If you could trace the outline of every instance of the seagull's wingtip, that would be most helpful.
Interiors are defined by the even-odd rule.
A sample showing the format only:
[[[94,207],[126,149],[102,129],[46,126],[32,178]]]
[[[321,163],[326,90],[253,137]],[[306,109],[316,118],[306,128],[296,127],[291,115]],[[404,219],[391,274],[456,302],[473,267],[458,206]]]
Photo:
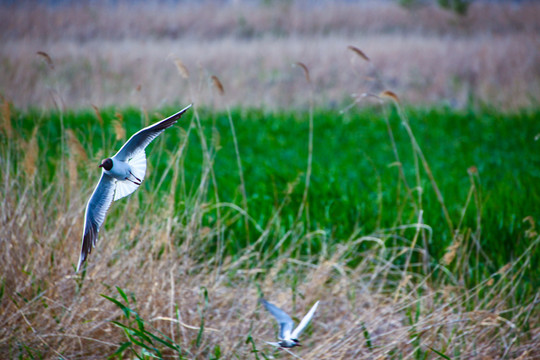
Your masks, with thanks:
[[[79,272],[83,265],[86,259],[87,258],[83,256],[83,253],[80,254],[82,255],[80,255],[76,271],[76,273],[80,273]]]
[[[188,110],[193,106],[193,103],[191,103],[176,113],[169,117],[169,119],[173,119],[177,120]]]

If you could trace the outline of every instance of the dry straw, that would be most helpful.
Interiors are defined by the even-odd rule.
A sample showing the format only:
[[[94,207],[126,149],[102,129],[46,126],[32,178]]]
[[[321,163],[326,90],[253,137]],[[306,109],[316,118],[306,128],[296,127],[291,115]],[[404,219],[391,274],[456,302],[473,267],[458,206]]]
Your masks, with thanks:
[[[115,136],[116,140],[124,140],[126,136],[126,132],[124,127],[123,126],[123,115],[120,113],[118,111],[115,115],[115,119],[112,123],[114,128]]]
[[[78,164],[82,162],[85,163],[88,157],[86,152],[75,134],[72,129],[68,129],[64,132],[66,132],[67,143],[69,154],[67,161],[67,169],[69,176],[69,192],[70,198],[77,191],[78,187]]]
[[[528,238],[533,239],[537,237],[538,236],[538,232],[536,230],[536,226],[535,221],[533,217],[529,215],[522,220],[523,223],[528,222],[529,224],[529,230],[528,228],[525,232],[525,236]]]
[[[38,146],[37,137],[38,127],[36,126],[33,131],[30,140],[24,144],[24,168],[27,175],[32,180],[36,172],[37,166],[37,162]]]
[[[69,150],[70,156],[74,156],[79,160],[83,161],[88,159],[87,153],[75,134],[72,129],[67,129],[66,131],[68,148]]]
[[[70,197],[72,193],[72,192],[76,191],[78,182],[78,172],[77,165],[78,163],[75,156],[70,155],[68,158],[67,165],[67,169],[69,177],[69,185]]]
[[[443,263],[446,265],[450,265],[455,258],[457,251],[461,246],[461,237],[457,237],[457,238],[451,245],[447,247],[446,252],[443,257]]]
[[[8,139],[11,139],[13,135],[13,130],[11,122],[11,113],[10,104],[5,97],[4,97],[0,95],[0,99],[2,100],[1,110],[2,122],[2,129]]]

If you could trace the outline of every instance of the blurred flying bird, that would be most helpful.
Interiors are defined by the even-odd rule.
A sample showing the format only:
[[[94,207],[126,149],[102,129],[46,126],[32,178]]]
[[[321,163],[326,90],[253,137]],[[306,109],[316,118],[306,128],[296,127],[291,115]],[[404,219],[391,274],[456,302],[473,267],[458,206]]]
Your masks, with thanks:
[[[82,247],[77,268],[77,273],[97,242],[98,233],[105,219],[106,214],[112,202],[120,199],[133,193],[141,184],[145,176],[146,168],[145,148],[166,129],[174,125],[191,106],[191,104],[175,114],[139,131],[132,136],[113,157],[103,160],[99,166],[102,170],[102,175],[88,202],[85,213],[84,231],[82,238]]]
[[[274,316],[280,327],[279,338],[282,341],[276,342],[267,342],[268,344],[285,348],[291,348],[300,345],[298,338],[301,333],[310,322],[317,308],[319,301],[317,301],[308,313],[303,318],[298,326],[293,330],[294,323],[289,315],[281,309],[265,300],[266,299],[261,299],[261,301],[269,312]]]

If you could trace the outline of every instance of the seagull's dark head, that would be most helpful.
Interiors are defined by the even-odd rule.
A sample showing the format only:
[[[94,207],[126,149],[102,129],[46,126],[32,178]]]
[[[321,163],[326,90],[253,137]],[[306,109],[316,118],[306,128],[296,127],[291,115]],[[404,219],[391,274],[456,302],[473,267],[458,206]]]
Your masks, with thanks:
[[[113,166],[113,162],[111,158],[106,158],[108,159],[104,159],[100,165],[97,167],[100,167],[107,171],[109,171],[111,170]]]

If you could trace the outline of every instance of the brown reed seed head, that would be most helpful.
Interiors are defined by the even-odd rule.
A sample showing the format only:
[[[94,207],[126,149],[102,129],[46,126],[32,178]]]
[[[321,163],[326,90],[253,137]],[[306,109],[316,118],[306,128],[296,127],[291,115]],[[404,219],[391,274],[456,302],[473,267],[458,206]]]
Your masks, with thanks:
[[[303,63],[302,62],[298,62],[295,64],[303,69],[306,80],[309,83],[311,83],[309,70],[307,66]]]
[[[379,94],[379,97],[384,98],[389,98],[398,103],[400,103],[400,101],[397,95],[393,92],[389,90],[385,90]]]
[[[362,51],[358,48],[354,46],[350,45],[349,47],[348,45],[348,49],[352,51],[358,55],[359,56],[366,61],[370,61],[369,57]]]
[[[223,86],[221,82],[217,76],[213,75],[212,74],[211,78],[214,86],[218,91],[220,95],[224,95],[225,93],[224,87]]]
[[[51,70],[54,70],[54,63],[51,58],[46,52],[42,51],[37,51],[36,54],[40,56],[44,59],[48,66]]]
[[[472,166],[468,168],[467,171],[469,175],[474,175],[478,174],[478,170],[476,166]]]
[[[179,59],[175,59],[174,62],[179,73],[184,79],[188,79],[189,77],[189,72],[187,68],[183,62]]]
[[[94,105],[92,105],[92,107],[95,113],[99,123],[100,123],[100,126],[103,127],[103,120],[98,107]]]

